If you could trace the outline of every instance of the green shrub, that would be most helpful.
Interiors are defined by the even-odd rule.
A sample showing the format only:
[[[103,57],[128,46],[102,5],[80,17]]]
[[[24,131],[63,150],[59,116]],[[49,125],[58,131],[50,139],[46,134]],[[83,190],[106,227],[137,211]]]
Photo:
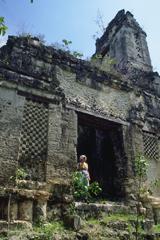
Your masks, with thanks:
[[[53,239],[53,235],[57,232],[59,233],[64,232],[64,226],[62,222],[56,221],[58,222],[53,222],[49,223],[41,224],[37,226],[34,226],[34,231],[36,234],[34,237],[35,240],[51,240]]]
[[[84,175],[80,172],[75,172],[73,176],[73,180],[74,196],[75,200],[79,200],[83,201],[88,200],[86,201],[91,200],[96,197],[100,194],[102,190],[99,185],[98,182],[95,182],[91,183],[88,187],[88,184],[87,180]]]
[[[14,176],[11,176],[10,179],[12,182],[15,182],[19,180],[25,180],[28,175],[25,169],[21,168],[17,168]]]
[[[27,176],[28,175],[26,171],[24,171],[26,170],[22,168],[18,168],[16,171],[16,179],[19,180],[24,180]]]
[[[75,172],[73,176],[73,182],[74,192],[74,196],[76,200],[87,200],[89,197],[89,193],[87,184],[87,180],[84,175],[80,172]]]
[[[92,183],[91,183],[88,189],[91,196],[93,197],[97,197],[99,195],[101,195],[99,194],[103,191],[102,190],[100,187],[98,182],[94,182]]]

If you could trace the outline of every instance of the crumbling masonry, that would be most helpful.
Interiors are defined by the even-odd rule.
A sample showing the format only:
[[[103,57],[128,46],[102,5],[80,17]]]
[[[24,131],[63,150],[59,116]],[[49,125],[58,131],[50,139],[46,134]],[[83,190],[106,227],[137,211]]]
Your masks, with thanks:
[[[62,217],[67,209],[68,204],[72,201],[70,175],[76,168],[77,158],[80,154],[87,154],[89,163],[91,178],[98,181],[103,189],[103,196],[115,201],[120,200],[129,201],[133,196],[135,188],[134,175],[134,158],[139,154],[145,155],[149,162],[150,166],[147,174],[148,182],[152,182],[160,177],[160,78],[158,73],[153,72],[147,45],[145,33],[138,24],[131,13],[121,10],[110,23],[102,37],[96,41],[96,56],[101,55],[100,63],[102,68],[93,63],[77,59],[66,52],[42,45],[37,38],[23,37],[25,38],[10,36],[6,45],[0,49],[0,173],[0,218],[4,224],[7,219],[8,200],[10,199],[10,220],[31,222],[40,217],[51,219],[57,216]],[[24,168],[28,175],[27,179],[19,181],[19,185],[14,187],[11,176],[15,176],[17,168]],[[105,71],[106,58],[117,60],[111,71]],[[153,189],[154,195],[158,197],[160,193],[157,189]]]

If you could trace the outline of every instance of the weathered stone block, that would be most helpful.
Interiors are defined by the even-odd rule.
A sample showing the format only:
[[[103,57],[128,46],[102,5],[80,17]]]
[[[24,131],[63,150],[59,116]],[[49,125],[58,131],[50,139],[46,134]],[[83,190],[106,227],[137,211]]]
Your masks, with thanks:
[[[24,221],[28,221],[32,222],[33,216],[33,201],[29,200],[21,200],[23,201],[19,202],[19,210],[18,208],[19,212],[19,219]]]

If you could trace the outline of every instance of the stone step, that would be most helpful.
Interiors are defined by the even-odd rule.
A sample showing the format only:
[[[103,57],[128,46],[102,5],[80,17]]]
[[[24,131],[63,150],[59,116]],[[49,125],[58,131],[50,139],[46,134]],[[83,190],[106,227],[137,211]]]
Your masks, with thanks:
[[[135,214],[136,212],[136,208],[134,207],[129,206],[122,203],[111,202],[103,203],[89,203],[79,202],[75,202],[75,207],[76,211],[82,218],[95,217],[101,216],[102,213],[109,214],[107,215],[114,214]]]
[[[2,232],[6,230],[6,229],[13,230],[16,228],[23,229],[32,229],[32,223],[28,221],[17,220],[13,221],[11,221],[8,225],[8,221],[2,220],[0,220],[0,232]]]

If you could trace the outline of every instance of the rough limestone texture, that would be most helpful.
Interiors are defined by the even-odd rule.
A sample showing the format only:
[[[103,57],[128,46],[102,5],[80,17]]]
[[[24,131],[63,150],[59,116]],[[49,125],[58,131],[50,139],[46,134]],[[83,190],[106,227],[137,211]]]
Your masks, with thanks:
[[[96,51],[97,54],[101,54],[105,59],[105,55],[116,60],[116,65],[121,69],[125,68],[127,64],[136,68],[147,71],[152,71],[152,67],[147,44],[146,39],[146,34],[133,17],[133,16],[130,12],[126,12],[126,14],[124,10],[120,10],[116,16],[110,23],[107,28],[104,34],[101,38],[97,40],[96,45],[97,48]]]
[[[0,164],[1,168],[0,175],[0,184],[4,184],[8,181],[9,177],[10,176],[14,175],[15,171],[15,167],[17,167],[18,163],[17,157],[18,155],[19,139],[22,120],[23,114],[23,108],[25,100],[23,96],[18,96],[14,90],[1,87],[0,92],[0,146],[1,144],[0,151]]]
[[[144,32],[129,12],[120,11],[107,28],[105,33],[96,43],[96,53],[102,55],[102,64],[106,57],[115,58],[117,62],[114,71],[108,72],[93,63],[75,58],[67,52],[43,45],[37,38],[10,36],[6,45],[0,49],[0,165],[1,205],[6,209],[11,196],[11,218],[18,220],[31,221],[39,217],[53,219],[57,213],[58,217],[64,216],[67,211],[67,207],[72,201],[70,176],[76,169],[78,153],[84,149],[88,150],[90,157],[96,156],[101,162],[97,160],[95,169],[93,164],[91,173],[104,184],[107,180],[113,188],[112,199],[128,200],[133,199],[136,188],[135,183],[134,161],[137,154],[145,154],[150,166],[147,175],[147,182],[154,182],[160,175],[160,78],[158,73],[152,72],[152,68]],[[22,168],[26,171],[25,182],[12,189],[14,183],[10,180],[15,178],[17,168]],[[89,142],[80,148],[80,130],[85,132],[83,136],[88,136]],[[107,141],[110,162],[108,166],[104,160],[107,155],[105,145]],[[160,194],[159,189],[153,189],[153,193],[157,198]],[[0,214],[2,219],[7,219],[6,214],[3,210]],[[90,144],[97,142],[90,152]],[[112,175],[106,179],[105,171]],[[106,171],[112,166],[111,172]],[[90,130],[91,136],[87,135]],[[40,213],[37,217],[35,212]]]

